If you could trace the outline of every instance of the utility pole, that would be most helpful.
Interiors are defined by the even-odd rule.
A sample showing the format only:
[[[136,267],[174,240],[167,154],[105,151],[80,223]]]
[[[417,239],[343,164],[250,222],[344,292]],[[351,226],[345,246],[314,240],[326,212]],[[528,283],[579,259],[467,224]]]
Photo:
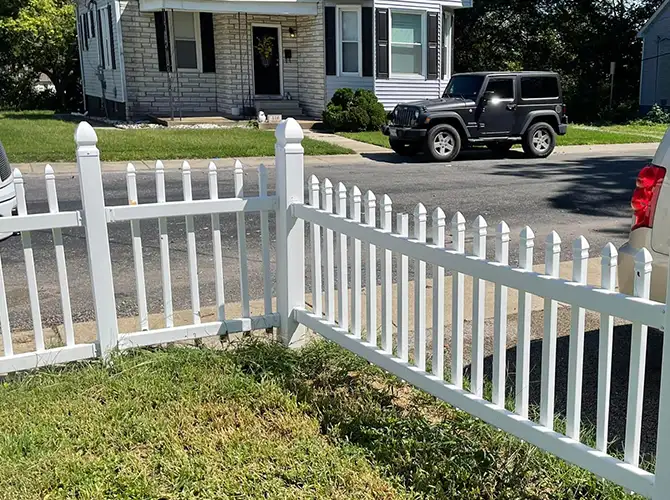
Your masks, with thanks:
[[[609,105],[610,109],[612,109],[613,101],[613,91],[614,79],[616,64],[616,62],[612,61],[610,65],[610,80],[611,78],[610,87],[610,92]]]

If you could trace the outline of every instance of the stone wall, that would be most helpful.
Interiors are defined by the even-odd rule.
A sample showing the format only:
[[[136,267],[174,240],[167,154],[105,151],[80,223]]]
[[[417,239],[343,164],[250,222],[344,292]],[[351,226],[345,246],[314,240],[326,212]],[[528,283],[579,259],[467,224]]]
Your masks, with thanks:
[[[229,114],[232,108],[253,105],[254,94],[253,79],[252,24],[280,25],[282,35],[282,59],[284,50],[292,50],[292,60],[283,60],[283,90],[299,102],[306,115],[318,118],[325,104],[325,69],[323,7],[319,3],[318,16],[273,16],[234,14],[214,14],[214,25],[216,61],[216,73],[159,72],[154,14],[139,12],[139,0],[129,0],[123,12],[121,22],[127,86],[127,108],[129,118],[137,119],[149,115],[170,116],[172,94],[172,112],[179,117],[179,109],[185,115],[210,114],[216,113]],[[295,39],[288,34],[292,27],[296,32]]]

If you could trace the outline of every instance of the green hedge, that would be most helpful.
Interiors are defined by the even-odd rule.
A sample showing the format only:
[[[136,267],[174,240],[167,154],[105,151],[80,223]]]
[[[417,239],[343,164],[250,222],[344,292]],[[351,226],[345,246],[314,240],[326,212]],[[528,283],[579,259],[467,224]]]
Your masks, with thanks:
[[[374,93],[368,90],[359,89],[355,91],[349,88],[343,88],[337,90],[323,113],[322,118],[325,126],[337,132],[354,132],[379,130],[387,121],[387,114]]]

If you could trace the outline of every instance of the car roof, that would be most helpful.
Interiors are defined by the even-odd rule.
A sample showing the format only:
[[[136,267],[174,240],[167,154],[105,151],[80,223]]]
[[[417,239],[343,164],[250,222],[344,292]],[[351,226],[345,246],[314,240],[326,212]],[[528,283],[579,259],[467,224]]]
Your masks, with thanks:
[[[510,71],[483,71],[479,72],[475,72],[457,73],[452,76],[469,75],[487,76],[494,75],[514,76],[519,75],[530,76],[534,75],[539,76],[546,76],[559,77],[558,73],[554,72],[546,71],[518,71],[514,72]]]

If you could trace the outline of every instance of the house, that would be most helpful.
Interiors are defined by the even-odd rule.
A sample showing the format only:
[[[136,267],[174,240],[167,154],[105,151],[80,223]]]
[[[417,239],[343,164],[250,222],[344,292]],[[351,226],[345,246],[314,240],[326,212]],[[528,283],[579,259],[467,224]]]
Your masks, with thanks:
[[[666,109],[670,110],[670,0],[665,0],[658,9],[640,31],[637,36],[643,40],[643,49],[640,86],[640,112],[646,114],[654,104],[658,104]]]
[[[470,0],[78,0],[77,10],[82,79],[87,109],[90,114],[119,119],[137,119],[149,116],[162,117],[224,115],[255,115],[257,109],[289,116],[318,117],[335,90],[341,87],[373,89],[387,109],[405,100],[440,96],[452,72],[453,17],[455,9],[472,6]]]

